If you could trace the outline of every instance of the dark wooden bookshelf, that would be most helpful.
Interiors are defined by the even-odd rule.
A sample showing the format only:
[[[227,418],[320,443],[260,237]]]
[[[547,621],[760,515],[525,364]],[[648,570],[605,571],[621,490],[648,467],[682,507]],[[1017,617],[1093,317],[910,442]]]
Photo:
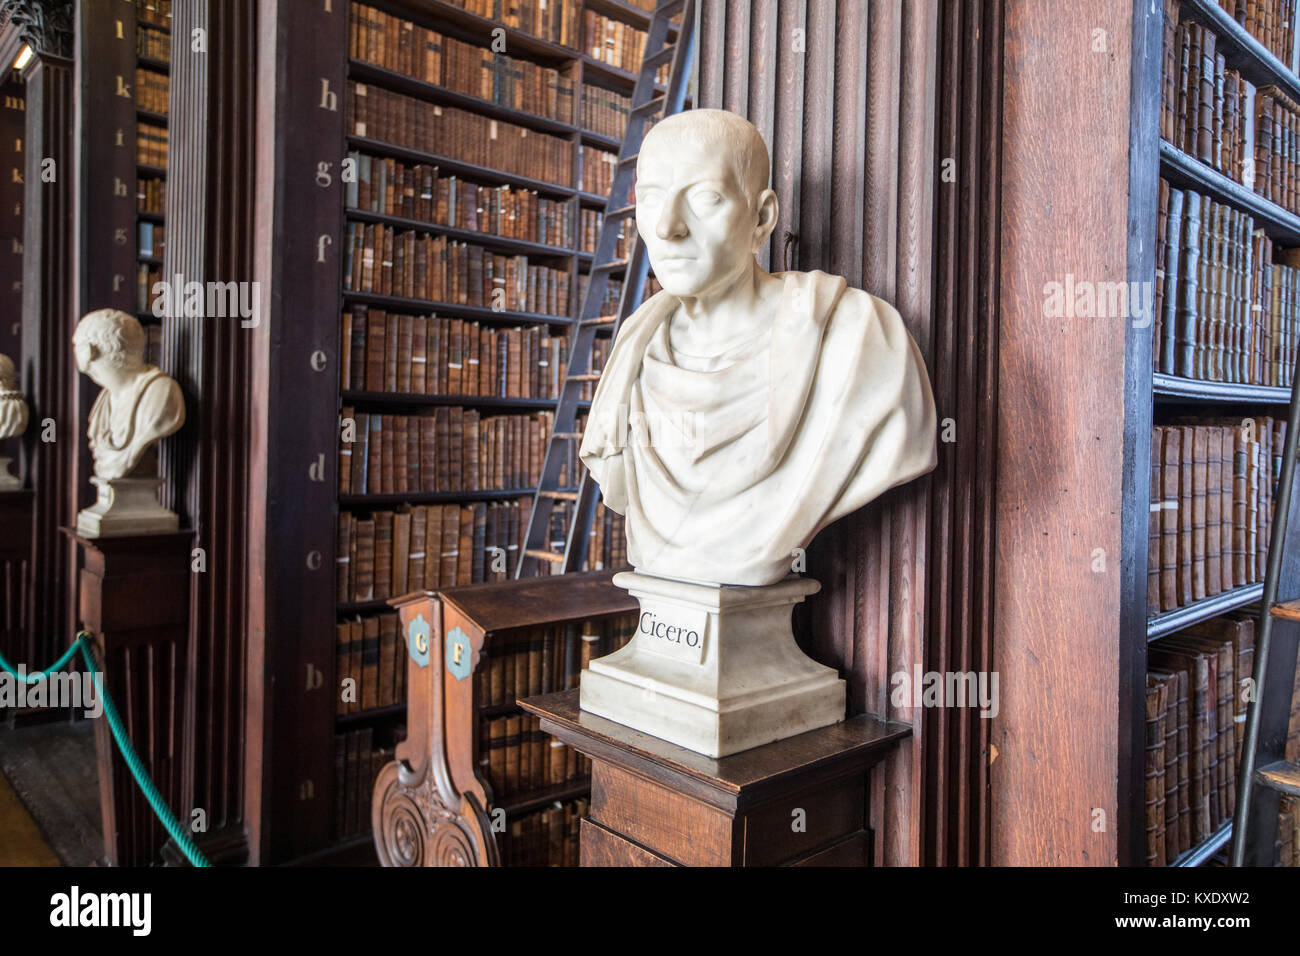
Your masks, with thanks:
[[[510,327],[529,324],[570,325],[572,320],[566,316],[504,310],[498,311],[488,308],[451,303],[344,290],[342,294],[345,301],[368,305],[404,314],[425,315],[436,313],[441,317],[451,317],[475,320],[491,324]]]
[[[1182,18],[1209,26],[1219,39],[1219,50],[1224,53],[1230,67],[1239,70],[1246,79],[1257,86],[1278,85],[1292,100],[1300,102],[1300,78],[1285,64],[1266,48],[1214,0],[1181,0]]]
[[[1267,386],[1197,380],[1159,373],[1153,373],[1153,393],[1156,401],[1189,401],[1211,403],[1249,403],[1265,405],[1288,405],[1290,398],[1290,388],[1283,386]]]
[[[1262,595],[1263,582],[1257,582],[1234,589],[1152,617],[1147,624],[1147,640],[1151,641],[1177,632],[1193,625],[1258,601]]]
[[[1261,600],[1263,581],[1237,587],[1173,610],[1149,616],[1147,608],[1148,507],[1150,488],[1151,425],[1167,422],[1170,415],[1223,416],[1227,411],[1278,416],[1290,399],[1291,387],[1198,380],[1154,371],[1153,327],[1136,335],[1130,354],[1138,363],[1125,388],[1133,426],[1125,453],[1132,465],[1132,514],[1125,522],[1125,551],[1136,563],[1122,617],[1120,755],[1121,865],[1142,865],[1146,857],[1144,791],[1146,648],[1152,642]],[[1134,228],[1129,248],[1130,278],[1149,278],[1154,274],[1158,180],[1163,177],[1176,189],[1190,189],[1253,217],[1254,226],[1280,247],[1300,245],[1300,217],[1161,138],[1164,3],[1160,3],[1135,25],[1132,112],[1130,119],[1131,187],[1129,219]],[[1192,21],[1208,27],[1218,37],[1216,52],[1224,54],[1226,66],[1257,87],[1277,86],[1291,99],[1300,99],[1300,79],[1213,0],[1179,0],[1180,22]],[[1173,867],[1200,866],[1215,855],[1231,836],[1230,821],[1210,837],[1166,864]]]
[[[576,253],[574,249],[502,236],[494,233],[471,230],[385,214],[349,208],[347,214],[349,220],[387,225],[400,229],[418,231],[476,245],[511,255],[523,254],[533,258],[572,258]]]
[[[320,348],[327,356],[327,372],[299,389],[295,402],[329,407],[336,423],[342,407],[355,408],[359,413],[427,414],[440,407],[529,414],[555,408],[555,399],[343,390],[335,370],[342,366],[341,316],[358,305],[398,314],[474,321],[495,328],[570,329],[579,298],[578,278],[593,256],[576,248],[581,242],[580,208],[605,208],[606,197],[581,192],[581,146],[617,152],[620,140],[582,129],[578,124],[584,88],[589,85],[630,93],[634,75],[591,59],[583,50],[582,5],[577,12],[573,48],[532,36],[441,0],[376,0],[364,5],[466,43],[486,48],[504,32],[506,55],[557,71],[573,81],[572,116],[544,116],[506,106],[349,56],[349,2],[337,0],[327,14],[311,13],[321,28],[306,49],[300,43],[289,46],[298,59],[289,66],[286,109],[290,116],[295,108],[317,116],[316,132],[287,157],[277,193],[285,193],[285,210],[309,210],[310,224],[294,223],[312,248],[301,251],[302,265],[287,267],[286,301],[302,295],[292,314],[297,349]],[[343,286],[349,223],[378,224],[400,230],[433,235],[491,250],[495,254],[526,255],[530,263],[568,271],[569,301],[562,315],[489,308],[348,290]],[[336,175],[328,189],[311,185],[311,178],[295,174],[317,158],[351,153],[437,167],[441,176],[453,176],[486,187],[507,186],[567,204],[569,246],[551,245],[348,207]],[[565,140],[570,161],[565,171],[573,185],[478,165],[455,156],[402,147],[374,135],[356,136],[343,127],[350,82],[453,108]],[[287,613],[296,604],[312,609],[293,627],[304,636],[296,652],[286,650],[272,669],[290,687],[299,681],[304,659],[325,673],[325,684],[336,686],[335,629],[328,624],[391,612],[390,601],[337,602],[334,520],[340,514],[386,510],[402,506],[495,502],[530,496],[534,488],[408,494],[338,494],[337,454],[326,452],[326,488],[312,487],[312,504],[303,503],[303,516],[317,523],[305,543],[325,572],[298,577],[282,597]],[[375,732],[406,722],[412,735],[420,733],[420,721],[405,703],[346,716],[335,716],[331,703],[300,709],[292,719],[314,729],[291,735],[296,765],[265,784],[271,794],[284,793],[274,813],[306,815],[302,823],[272,848],[270,860],[294,859],[356,842],[353,836],[341,839],[334,818],[333,734],[322,731],[325,707],[330,706],[329,726],[335,735],[373,726]],[[501,805],[512,816],[544,809],[587,793],[586,779],[512,796]],[[587,0],[586,9],[645,30],[651,13],[618,0]],[[313,461],[330,436],[314,413],[310,422],[293,422],[290,407],[283,411],[285,427],[309,436],[302,449]],[[304,777],[317,784],[308,806],[292,797]],[[337,94],[337,111],[321,112],[321,83]],[[514,705],[487,709],[480,716],[489,717],[519,712]],[[326,265],[317,265],[320,235],[327,236]],[[324,282],[318,269],[334,269],[334,281]],[[328,504],[315,501],[318,492],[329,491]],[[286,487],[299,480],[287,470]]]
[[[1300,217],[1289,212],[1248,187],[1215,170],[1162,139],[1159,146],[1162,172],[1175,186],[1188,187],[1250,214],[1270,237],[1285,244],[1300,244]]]

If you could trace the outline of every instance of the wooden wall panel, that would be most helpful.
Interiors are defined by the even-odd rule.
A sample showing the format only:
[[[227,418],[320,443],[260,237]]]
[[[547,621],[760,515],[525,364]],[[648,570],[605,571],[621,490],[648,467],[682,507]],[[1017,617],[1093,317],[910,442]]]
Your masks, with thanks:
[[[78,422],[72,402],[72,376],[77,375],[71,342],[76,317],[73,313],[73,244],[72,240],[73,176],[62,176],[52,183],[41,182],[41,160],[52,157],[57,169],[72,170],[73,68],[71,59],[38,53],[25,69],[28,150],[26,154],[22,328],[22,381],[30,408],[30,423],[23,440],[23,471],[35,494],[33,536],[32,585],[29,597],[31,632],[26,661],[51,662],[66,648],[72,634],[74,610],[69,601],[75,554],[58,528],[72,524],[69,491],[73,481],[73,447],[84,424]],[[56,441],[41,441],[44,419],[52,419]],[[71,54],[71,35],[67,35],[67,52]]]
[[[772,242],[761,261],[774,271],[819,269],[834,272],[894,303],[928,359],[933,346],[932,255],[936,177],[935,140],[939,24],[938,4],[856,0],[759,0],[747,5],[705,3],[701,29],[700,106],[725,108],[748,115],[767,137],[773,158],[773,185],[782,204]],[[850,712],[873,711],[911,722],[919,733],[876,776],[872,804],[877,860],[887,863],[918,863],[926,859],[921,809],[926,741],[919,712],[890,704],[890,675],[926,661],[926,641],[953,639],[928,628],[929,478],[892,493],[824,531],[810,549],[808,574],[822,582],[823,590],[797,617],[797,634],[813,657],[840,668],[849,682]],[[747,73],[735,66],[748,56]]]
[[[204,808],[210,829],[198,841],[212,860],[236,862],[248,854],[243,824],[244,750],[243,706],[245,687],[248,508],[249,369],[254,318],[207,316],[166,318],[163,328],[163,366],[182,384],[189,412],[184,430],[165,442],[161,456],[169,504],[196,533],[196,546],[204,550],[205,571],[191,575],[186,782],[187,806]],[[186,120],[171,124],[166,218],[170,238],[165,251],[164,276],[182,275],[186,281],[252,282],[252,234],[256,129],[256,5],[196,1],[174,7],[171,89],[171,114]],[[206,32],[208,53],[197,56],[190,51],[190,38],[197,27]]]
[[[24,142],[26,137],[25,86],[15,72],[8,71],[6,80],[0,85],[0,353],[10,358],[21,373],[21,316],[23,249],[23,209],[25,159]],[[21,477],[17,470],[21,440],[15,437],[0,440],[0,454],[15,459],[11,472]]]
[[[811,654],[841,668],[849,680],[851,707],[909,720],[919,730],[908,749],[876,777],[877,857],[891,862],[974,863],[987,862],[987,723],[971,708],[919,711],[890,702],[891,675],[923,669],[979,671],[989,667],[991,640],[991,547],[996,328],[991,319],[996,305],[998,142],[1000,117],[1001,6],[999,2],[919,4],[876,2],[754,2],[749,19],[706,18],[702,70],[703,105],[719,105],[750,115],[770,139],[774,183],[783,207],[768,261],[772,268],[823,268],[896,304],[930,364],[941,418],[962,415],[956,442],[941,445],[941,466],[933,477],[900,490],[823,532],[811,549],[809,571],[824,587],[800,625]],[[743,97],[726,63],[710,60],[709,51],[736,49],[735,36],[748,28],[753,61],[777,60],[775,73],[752,67]],[[941,181],[939,160],[948,157],[961,164],[958,177]],[[715,42],[708,30],[725,31],[730,47]]]
[[[1117,766],[1121,569],[1126,319],[1060,319],[1045,317],[1045,285],[1071,274],[1082,281],[1115,282],[1127,280],[1127,189],[1129,180],[1130,46],[1135,5],[1122,0],[1055,6],[1049,18],[1035,0],[1005,0],[1005,59],[1003,109],[996,556],[994,583],[995,661],[1003,692],[993,740],[1000,754],[991,766],[992,863],[1027,865],[1114,865],[1117,861]],[[1106,564],[1095,571],[1099,551]]]

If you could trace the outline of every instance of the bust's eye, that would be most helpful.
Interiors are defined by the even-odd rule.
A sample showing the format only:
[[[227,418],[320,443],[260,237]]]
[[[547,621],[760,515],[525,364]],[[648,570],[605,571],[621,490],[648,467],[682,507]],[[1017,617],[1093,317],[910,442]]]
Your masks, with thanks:
[[[647,205],[660,203],[662,196],[662,192],[659,188],[648,187],[636,192],[636,199],[638,203]]]
[[[706,208],[718,205],[722,202],[723,197],[717,191],[711,190],[701,190],[692,195],[693,200],[696,204]]]

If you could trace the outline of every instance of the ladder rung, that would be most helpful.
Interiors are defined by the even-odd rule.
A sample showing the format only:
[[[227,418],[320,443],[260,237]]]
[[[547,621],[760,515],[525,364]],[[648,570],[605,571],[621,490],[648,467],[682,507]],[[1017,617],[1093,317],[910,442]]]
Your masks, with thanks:
[[[616,209],[606,214],[606,221],[612,221],[624,218],[624,217],[635,214],[636,205],[627,205]]]
[[[559,440],[568,441],[581,440],[583,433],[573,432],[556,432],[551,435],[552,440]]]
[[[598,372],[594,373],[584,373],[571,375],[567,376],[566,381],[583,382],[587,382],[598,381],[602,375]]]
[[[525,556],[539,560],[543,560],[553,563],[562,563],[565,559],[564,555],[544,550],[526,549]]]
[[[1285,602],[1279,602],[1273,605],[1271,609],[1271,616],[1287,620],[1300,621],[1300,598]]]
[[[593,326],[602,326],[614,324],[617,320],[617,315],[606,315],[593,318],[580,320],[580,325]]]
[[[1256,774],[1256,783],[1261,786],[1287,795],[1300,797],[1300,764],[1289,763],[1285,761],[1279,761],[1257,769]]]
[[[627,259],[621,258],[619,259],[613,259],[599,264],[593,267],[592,272],[602,271],[607,272],[611,272],[626,268],[627,264]]]
[[[552,490],[546,489],[539,489],[536,494],[540,497],[544,497],[557,500],[574,501],[578,501],[578,492]]]
[[[663,0],[655,10],[654,15],[662,15],[670,18],[683,10],[684,0]]]
[[[627,165],[635,166],[636,162],[639,157],[639,152],[634,153],[619,161],[618,166],[629,166]]]
[[[676,44],[668,44],[658,52],[646,58],[643,62],[643,67],[645,67],[656,70],[661,66],[670,62],[676,51]]]
[[[645,103],[638,106],[633,109],[630,114],[630,118],[645,118],[656,114],[661,111],[666,101],[666,97],[662,95],[653,98]]]

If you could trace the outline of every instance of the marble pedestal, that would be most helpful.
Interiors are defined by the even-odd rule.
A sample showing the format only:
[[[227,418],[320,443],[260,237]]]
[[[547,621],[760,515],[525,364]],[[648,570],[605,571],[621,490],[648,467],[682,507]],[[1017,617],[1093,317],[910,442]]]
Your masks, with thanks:
[[[792,635],[791,616],[794,605],[821,589],[817,581],[793,576],[775,585],[756,587],[701,584],[634,572],[616,574],[612,581],[640,600],[638,628],[633,640],[619,651],[591,662],[580,681],[580,709],[713,758],[724,756],[842,721],[845,716],[845,683],[834,669],[814,662],[800,651]]]
[[[94,475],[91,480],[98,490],[96,504],[77,513],[76,534],[89,538],[176,532],[179,527],[178,516],[158,503],[157,491],[162,482],[160,478],[138,478],[104,479]]]

